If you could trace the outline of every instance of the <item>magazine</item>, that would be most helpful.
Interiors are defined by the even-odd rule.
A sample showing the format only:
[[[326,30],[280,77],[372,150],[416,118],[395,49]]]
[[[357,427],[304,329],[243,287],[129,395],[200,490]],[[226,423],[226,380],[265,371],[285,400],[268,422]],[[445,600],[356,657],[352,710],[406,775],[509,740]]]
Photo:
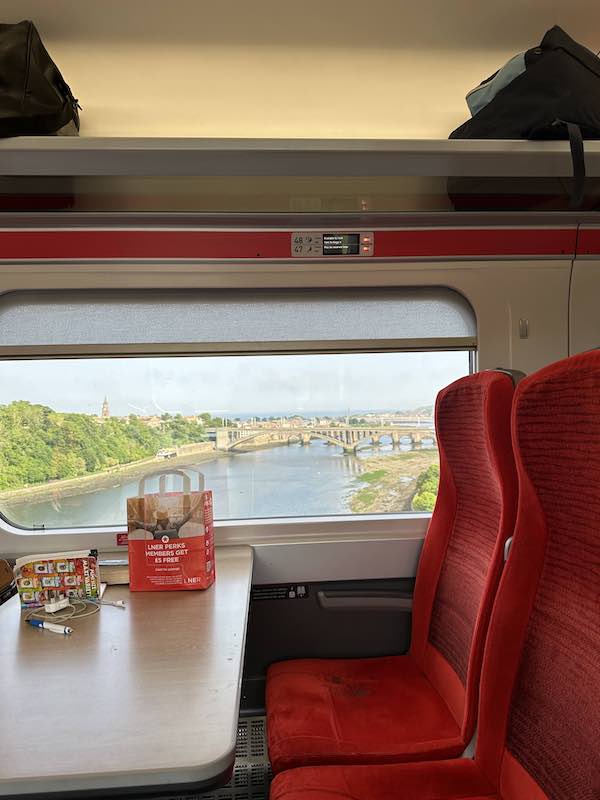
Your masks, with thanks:
[[[33,608],[40,607],[52,600],[61,597],[98,599],[100,595],[100,581],[97,554],[96,549],[36,555],[22,557],[16,560],[14,574],[22,608]]]

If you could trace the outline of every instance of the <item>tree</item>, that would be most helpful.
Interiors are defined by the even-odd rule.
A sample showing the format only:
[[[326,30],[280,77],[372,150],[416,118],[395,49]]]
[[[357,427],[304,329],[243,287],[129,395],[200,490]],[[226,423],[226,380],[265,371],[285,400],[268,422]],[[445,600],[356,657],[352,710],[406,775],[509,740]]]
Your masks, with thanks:
[[[416,491],[411,503],[413,511],[432,511],[435,505],[439,484],[439,464],[433,464],[426,470],[419,475],[416,482]]]
[[[22,401],[16,401],[6,406],[0,406],[0,489],[12,489],[56,479],[72,478],[153,456],[161,447],[205,440],[205,428],[196,421],[186,420],[181,416],[164,415],[160,429],[151,428],[133,414],[124,420],[112,417],[100,422],[97,417],[83,414],[58,413],[47,407]]]
[[[206,433],[203,425],[198,422],[184,419],[182,415],[179,414],[162,424],[161,429],[168,438],[168,444],[175,445],[179,445],[198,442],[206,439]]]
[[[53,454],[52,461],[52,466],[53,478],[60,479],[72,478],[82,474],[85,470],[85,461],[74,453],[62,452],[57,451]]]
[[[414,496],[412,503],[412,510],[419,512],[431,512],[434,508],[436,500],[436,495],[431,492],[422,492]]]

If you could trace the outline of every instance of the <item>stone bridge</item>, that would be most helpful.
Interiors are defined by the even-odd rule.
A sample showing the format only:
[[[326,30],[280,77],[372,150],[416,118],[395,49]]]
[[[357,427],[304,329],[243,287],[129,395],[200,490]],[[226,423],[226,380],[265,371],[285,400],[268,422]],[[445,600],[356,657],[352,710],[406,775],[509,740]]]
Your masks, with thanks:
[[[308,444],[313,439],[320,439],[332,445],[341,446],[345,452],[355,452],[359,446],[366,444],[377,445],[390,440],[395,448],[403,442],[419,445],[425,440],[430,440],[437,444],[434,428],[356,427],[282,427],[265,428],[244,426],[236,428],[216,428],[216,450],[230,451],[248,444],[259,446],[282,444]]]

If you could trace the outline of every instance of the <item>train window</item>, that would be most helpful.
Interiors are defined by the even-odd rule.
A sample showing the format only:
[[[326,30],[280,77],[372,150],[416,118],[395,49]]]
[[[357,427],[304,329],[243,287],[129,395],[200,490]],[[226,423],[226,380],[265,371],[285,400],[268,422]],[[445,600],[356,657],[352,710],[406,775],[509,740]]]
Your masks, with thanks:
[[[441,387],[470,371],[475,343],[475,321],[467,301],[448,289],[417,290],[167,294],[86,293],[6,295],[0,302],[0,458],[0,513],[11,525],[26,529],[118,528],[124,526],[126,497],[136,493],[141,476],[166,467],[201,469],[214,492],[215,516],[220,520],[395,513],[432,510],[437,488],[437,450],[432,418],[435,395]]]

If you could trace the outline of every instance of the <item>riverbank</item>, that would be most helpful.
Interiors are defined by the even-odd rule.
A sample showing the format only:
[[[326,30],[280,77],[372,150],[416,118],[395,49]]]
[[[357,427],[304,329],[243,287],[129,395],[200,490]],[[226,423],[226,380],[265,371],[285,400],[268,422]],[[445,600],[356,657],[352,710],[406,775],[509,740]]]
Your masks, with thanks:
[[[59,480],[0,492],[0,505],[3,509],[22,504],[25,499],[34,503],[43,502],[58,497],[65,498],[109,488],[123,482],[124,478],[131,480],[139,480],[146,475],[159,470],[174,469],[193,466],[228,455],[216,450],[213,443],[203,442],[193,446],[187,444],[185,452],[168,459],[153,457],[128,464],[115,466],[101,472],[70,479]]]
[[[356,480],[357,488],[353,492],[349,501],[351,511],[358,514],[371,513],[407,512],[411,510],[411,501],[416,491],[416,481],[419,475],[438,461],[438,451],[434,448],[400,453],[396,455],[375,456],[365,459],[361,464],[364,470]]]
[[[438,450],[422,448],[409,451],[380,453],[377,449],[365,458],[346,455],[341,458],[337,448],[332,456],[328,447],[290,447],[283,443],[236,448],[233,452],[216,451],[213,443],[206,442],[184,448],[185,452],[171,459],[151,458],[81,477],[0,492],[0,507],[21,524],[28,526],[43,524],[63,524],[67,514],[71,513],[72,525],[88,524],[83,508],[89,508],[89,518],[104,517],[103,503],[119,509],[127,495],[135,494],[136,481],[152,472],[197,466],[207,474],[207,485],[215,491],[216,503],[225,502],[228,509],[223,515],[237,517],[283,515],[312,513],[323,514],[339,508],[335,513],[398,513],[411,510],[411,502],[417,490],[417,478],[438,460]],[[286,485],[281,483],[282,475],[293,476],[305,487],[306,502],[296,508],[297,491],[283,503]],[[256,460],[260,453],[270,450],[281,455]],[[275,497],[269,494],[271,486],[277,487]]]

